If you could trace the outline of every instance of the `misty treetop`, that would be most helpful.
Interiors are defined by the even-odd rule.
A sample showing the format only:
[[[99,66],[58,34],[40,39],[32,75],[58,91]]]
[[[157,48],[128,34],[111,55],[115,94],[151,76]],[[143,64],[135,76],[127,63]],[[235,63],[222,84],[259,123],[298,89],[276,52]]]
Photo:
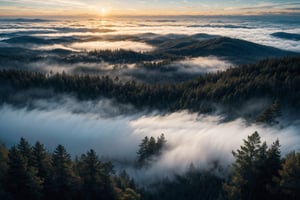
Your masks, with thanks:
[[[156,140],[152,135],[149,139],[147,135],[145,138],[144,138],[139,146],[139,150],[137,152],[138,156],[137,161],[139,166],[147,165],[150,160],[155,156],[159,156],[162,153],[163,147],[164,149],[167,142],[165,138],[164,134],[161,134]]]
[[[166,84],[149,84],[137,82],[133,80],[126,81],[122,81],[116,77],[114,79],[107,76],[102,77],[89,75],[69,75],[65,73],[47,74],[35,72],[12,70],[0,70],[0,81],[1,85],[0,92],[0,101],[8,103],[23,104],[29,103],[36,98],[49,98],[59,94],[67,94],[75,96],[79,99],[84,100],[98,99],[103,97],[115,100],[120,103],[131,104],[140,109],[156,109],[164,111],[176,111],[186,109],[197,112],[209,112],[215,110],[215,105],[221,105],[226,112],[224,113],[235,113],[240,106],[244,103],[252,99],[268,99],[273,102],[278,101],[280,104],[280,109],[286,109],[298,113],[300,106],[300,57],[288,57],[277,59],[267,59],[260,62],[229,69],[224,72],[219,72],[215,74],[207,74],[186,82],[176,84],[172,83]],[[263,108],[254,114],[258,122],[268,121],[272,125],[275,119],[271,111],[278,108],[271,107],[263,112],[267,108]],[[23,99],[18,98],[15,94],[19,92],[23,93]]]
[[[111,162],[102,162],[94,150],[90,150],[86,153],[72,159],[63,145],[58,145],[53,153],[49,153],[41,143],[37,142],[32,147],[23,137],[18,144],[8,149],[4,145],[0,145],[0,198],[12,200],[25,199],[83,199],[88,200],[92,199],[119,200],[188,200],[211,200],[224,199],[233,200],[237,199],[242,200],[273,199],[277,200],[286,199],[296,200],[300,198],[299,188],[300,166],[300,152],[292,152],[281,158],[280,145],[278,139],[269,147],[266,142],[262,142],[257,131],[245,138],[243,146],[232,152],[235,160],[227,172],[220,176],[220,171],[222,164],[217,161],[211,169],[203,170],[197,169],[192,163],[188,171],[182,174],[174,172],[173,178],[163,177],[145,188],[136,184],[134,180],[130,178],[126,171],[122,170],[116,174]],[[157,140],[153,137],[147,137],[142,140],[137,154],[139,160],[143,154],[148,157],[158,153],[160,145],[167,142],[162,134]],[[152,152],[144,153],[145,148]],[[141,170],[138,165],[134,170]]]

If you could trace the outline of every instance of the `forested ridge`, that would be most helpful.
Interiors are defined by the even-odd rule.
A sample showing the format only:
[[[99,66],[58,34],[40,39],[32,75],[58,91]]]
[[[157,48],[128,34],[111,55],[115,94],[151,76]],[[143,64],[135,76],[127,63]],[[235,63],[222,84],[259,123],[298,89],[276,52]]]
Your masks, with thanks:
[[[147,188],[136,185],[134,181],[125,171],[115,172],[112,162],[102,162],[94,150],[90,150],[86,153],[73,159],[63,145],[57,145],[53,153],[48,152],[42,143],[37,142],[32,146],[22,137],[18,144],[8,149],[5,145],[0,145],[0,198],[13,200],[26,199],[83,199],[90,200],[94,199],[115,200],[166,200],[170,199],[174,200],[225,199],[232,200],[237,199],[244,200],[273,199],[277,200],[286,199],[296,200],[300,198],[300,187],[299,183],[300,169],[300,152],[291,152],[282,158],[278,139],[270,146],[260,140],[259,133],[255,132],[244,139],[243,145],[237,150],[232,152],[235,160],[228,172],[220,173],[222,163],[216,162],[211,169],[199,170],[192,164],[186,173],[180,175],[175,173],[173,178],[163,177]],[[161,156],[155,152],[156,148],[167,141],[162,134],[156,141],[153,137],[145,137],[141,143],[137,152],[137,162],[140,162],[141,155],[148,156]],[[143,163],[147,165],[152,163]]]
[[[287,57],[278,59],[266,59],[255,64],[244,65],[214,74],[207,74],[186,82],[176,84],[172,83],[166,84],[149,84],[137,82],[133,80],[129,81],[122,81],[117,77],[113,78],[106,76],[101,77],[89,75],[69,75],[65,73],[47,74],[36,72],[13,70],[0,70],[0,80],[1,86],[0,90],[2,102],[9,102],[14,100],[13,96],[15,93],[32,89],[51,89],[57,94],[71,94],[82,100],[89,100],[103,97],[114,99],[121,103],[131,104],[140,109],[156,109],[168,111],[175,111],[185,109],[198,112],[207,112],[212,110],[214,103],[219,104],[230,111],[236,106],[238,106],[251,99],[261,99],[265,98],[273,101],[278,100],[284,108],[291,108],[297,111],[300,107],[300,57]]]

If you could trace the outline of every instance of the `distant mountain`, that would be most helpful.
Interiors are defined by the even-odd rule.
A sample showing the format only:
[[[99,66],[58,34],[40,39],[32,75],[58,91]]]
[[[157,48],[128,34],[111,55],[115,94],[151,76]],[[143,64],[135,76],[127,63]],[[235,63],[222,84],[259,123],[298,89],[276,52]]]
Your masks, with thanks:
[[[20,37],[15,37],[5,40],[1,41],[4,42],[12,44],[52,44],[52,42],[48,40],[42,38],[30,36],[18,36]]]
[[[55,20],[40,19],[34,18],[36,19],[28,18],[0,18],[0,21],[11,22],[33,22],[31,23],[38,22],[46,22],[53,21]]]
[[[243,63],[256,61],[265,58],[278,57],[290,55],[298,55],[297,53],[278,49],[273,47],[266,46],[243,40],[226,37],[210,36],[205,36],[210,39],[202,39],[199,34],[200,40],[195,36],[181,38],[174,40],[167,40],[164,42],[157,44],[158,49],[155,53],[160,53],[171,54],[179,56],[190,56],[194,57],[199,56],[213,56],[222,57],[234,62],[239,63]]]
[[[274,32],[276,33],[272,33],[271,36],[272,36],[283,39],[289,40],[300,41],[300,34],[291,33],[281,32]]]
[[[41,45],[67,44],[75,42],[96,41],[125,41],[123,40],[142,42],[149,44],[155,47],[153,51],[144,53],[142,52],[138,52],[133,55],[129,50],[122,50],[121,53],[122,54],[110,51],[102,51],[92,55],[83,53],[80,57],[68,57],[67,60],[72,63],[79,62],[98,62],[101,60],[112,62],[122,62],[122,63],[130,61],[130,63],[155,60],[161,59],[166,60],[179,60],[188,57],[211,56],[219,57],[236,64],[252,63],[261,59],[295,55],[299,55],[299,53],[282,50],[272,47],[266,46],[243,40],[219,36],[200,33],[192,35],[172,34],[162,35],[147,33],[148,34],[132,35],[111,36],[102,38],[100,37],[85,38],[68,36],[49,39],[49,38],[36,37],[32,36],[18,36],[1,41],[12,46],[21,47],[26,48],[26,45]],[[49,53],[61,54],[65,56],[75,52],[67,51],[57,50]],[[19,52],[15,52],[16,56]],[[32,56],[36,56],[33,53]]]
[[[14,37],[6,40],[1,41],[3,42],[11,44],[30,44],[45,45],[63,43],[69,43],[77,41],[79,41],[81,40],[75,37],[65,36],[67,37],[62,37],[51,39],[46,39],[38,37],[30,36],[16,36],[18,37]]]

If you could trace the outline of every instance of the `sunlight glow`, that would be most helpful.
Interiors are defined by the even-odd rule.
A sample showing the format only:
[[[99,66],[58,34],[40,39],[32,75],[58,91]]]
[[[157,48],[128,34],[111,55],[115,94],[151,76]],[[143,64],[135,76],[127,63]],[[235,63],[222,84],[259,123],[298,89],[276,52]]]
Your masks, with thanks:
[[[100,12],[101,16],[104,16],[108,14],[108,9],[103,7],[100,9]]]

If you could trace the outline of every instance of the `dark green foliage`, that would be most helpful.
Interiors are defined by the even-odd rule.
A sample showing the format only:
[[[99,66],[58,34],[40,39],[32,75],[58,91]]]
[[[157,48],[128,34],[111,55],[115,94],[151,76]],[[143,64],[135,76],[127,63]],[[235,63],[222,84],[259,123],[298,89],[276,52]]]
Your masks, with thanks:
[[[26,98],[19,102],[14,96],[15,93],[27,90],[33,88],[37,88],[47,90],[53,90],[55,94],[71,94],[82,100],[99,98],[101,97],[112,98],[121,103],[129,103],[140,109],[150,108],[168,111],[175,111],[185,109],[192,111],[203,112],[214,111],[214,104],[221,104],[224,109],[225,113],[237,113],[237,111],[248,99],[279,99],[282,109],[288,108],[297,113],[300,107],[300,57],[287,57],[289,58],[273,59],[264,60],[255,64],[242,66],[214,74],[208,74],[187,82],[179,84],[152,84],[138,83],[134,81],[123,82],[112,79],[107,76],[103,77],[84,75],[68,75],[64,73],[51,75],[41,73],[11,70],[4,70],[0,71],[0,81],[1,85],[0,94],[0,101],[5,102],[22,104],[26,103]],[[32,94],[28,100],[31,101],[35,98],[47,98],[51,97],[51,93],[44,96],[41,94]]]
[[[150,137],[150,139],[146,136],[142,141],[140,145],[139,144],[139,149],[137,153],[138,154],[138,158],[137,160],[139,165],[141,166],[146,164],[150,161],[153,156],[159,156],[161,153],[163,148],[165,147],[166,141],[164,134],[161,134],[161,136],[157,138],[157,141],[154,137]]]
[[[280,168],[280,157],[279,142],[277,141],[268,149],[265,142],[261,144],[260,136],[256,131],[252,135],[248,136],[247,140],[244,140],[244,145],[240,147],[237,151],[233,151],[233,155],[236,159],[233,165],[233,173],[231,179],[228,185],[223,186],[228,193],[230,199],[243,199],[247,200],[262,199],[266,199],[272,197],[271,188],[273,184],[274,186],[273,178],[278,176],[278,172]]]
[[[139,194],[134,190],[130,188],[126,188],[124,192],[121,195],[120,200],[139,200],[141,199],[141,195]]]
[[[282,164],[282,168],[279,172],[279,174],[280,178],[276,180],[279,182],[279,187],[283,197],[282,199],[288,199],[295,200],[300,199],[300,153],[293,152],[289,154],[288,154],[284,160]]]
[[[96,58],[100,60],[100,61],[104,60],[109,62],[112,63],[135,63],[141,61],[145,61],[154,59],[155,58],[151,55],[140,52],[138,52],[128,50],[120,49],[118,50],[96,50],[89,52],[87,58],[85,55],[82,60],[83,61],[85,62],[90,59],[88,58],[94,59]],[[74,58],[71,59],[74,60]]]
[[[259,134],[255,132],[244,141],[244,145],[233,153],[236,160],[227,181],[214,173],[222,168],[218,165],[209,171],[197,170],[192,164],[187,173],[180,175],[175,175],[168,179],[161,180],[149,186],[149,190],[138,189],[133,181],[125,171],[121,171],[118,175],[113,174],[113,165],[109,162],[101,162],[93,149],[73,161],[70,156],[62,145],[58,145],[53,154],[47,153],[43,145],[38,142],[32,147],[23,137],[19,144],[8,149],[1,144],[0,149],[0,199],[16,200],[21,199],[79,199],[90,200],[94,199],[115,200],[175,200],[179,199],[192,200],[205,199],[209,200],[220,199],[245,199],[249,200],[270,199],[281,200],[290,199],[295,200],[300,198],[299,188],[300,172],[300,153],[293,152],[289,154],[281,161],[280,156],[280,147],[278,139],[268,148],[266,143],[261,143]],[[152,137],[143,140],[142,144],[148,144],[153,149],[157,148],[158,144],[166,144],[165,138],[162,134],[157,140]],[[32,161],[27,160],[31,157]]]
[[[4,179],[5,175],[7,172],[8,164],[7,166],[8,158],[8,151],[6,147],[2,144],[0,142],[0,199],[5,199],[6,197],[6,192],[4,191],[4,187],[3,182],[4,184]]]
[[[47,197],[48,197],[53,194],[51,193],[51,189],[53,170],[51,163],[51,155],[45,151],[44,145],[37,141],[33,147],[33,156],[32,160],[33,166],[36,170],[37,171],[37,175],[41,180],[43,183],[43,192],[46,198]]]
[[[53,180],[51,189],[55,198],[58,199],[72,199],[73,194],[72,193],[72,192],[75,187],[75,176],[73,168],[73,163],[70,156],[62,145],[58,145],[54,152],[52,156]]]
[[[12,147],[9,152],[8,168],[7,173],[5,179],[5,188],[8,193],[14,199],[40,199],[42,196],[42,180],[37,176],[37,172],[33,167],[29,165],[27,158],[23,156],[22,152],[17,149],[16,147]]]
[[[81,178],[82,185],[82,189],[81,194],[82,194],[81,199],[111,199],[111,200],[115,199],[115,197],[112,184],[110,179],[110,175],[109,171],[111,171],[112,170],[107,171],[106,165],[101,163],[99,159],[94,150],[90,150],[87,154],[83,154],[77,164],[78,173]]]
[[[157,188],[154,192],[144,194],[146,200],[183,200],[181,199],[188,200],[218,200],[225,199],[224,197],[225,195],[223,191],[222,186],[224,180],[215,175],[211,172],[207,171],[200,171],[191,168],[187,173],[183,175],[179,175],[175,176],[174,180],[169,180],[167,179],[152,187]]]
[[[120,172],[119,175],[114,177],[115,181],[114,181],[117,187],[124,191],[125,191],[126,188],[129,188],[136,189],[136,186],[133,179],[131,179],[125,170],[124,170]]]
[[[45,149],[43,144],[37,142],[33,147],[22,137],[18,145],[13,147],[8,150],[4,145],[0,145],[0,195],[1,199],[15,200],[22,199],[41,199],[45,200],[60,199],[82,199],[86,200],[101,199],[107,200],[122,199],[139,199],[140,195],[137,191],[134,181],[124,172],[118,176],[114,174],[113,166],[111,162],[101,162],[93,149],[80,157],[80,158],[73,161],[63,145],[58,145],[53,154],[48,153]],[[29,163],[28,157],[32,159]]]
[[[276,120],[279,116],[280,118],[281,113],[280,108],[280,104],[278,100],[276,100],[271,106],[267,108],[257,117],[256,122],[261,123],[265,123],[271,125],[272,125],[280,123]]]
[[[8,151],[6,147],[4,147],[6,146],[0,143],[0,179],[1,181],[3,177],[6,172],[7,168],[8,155]]]

